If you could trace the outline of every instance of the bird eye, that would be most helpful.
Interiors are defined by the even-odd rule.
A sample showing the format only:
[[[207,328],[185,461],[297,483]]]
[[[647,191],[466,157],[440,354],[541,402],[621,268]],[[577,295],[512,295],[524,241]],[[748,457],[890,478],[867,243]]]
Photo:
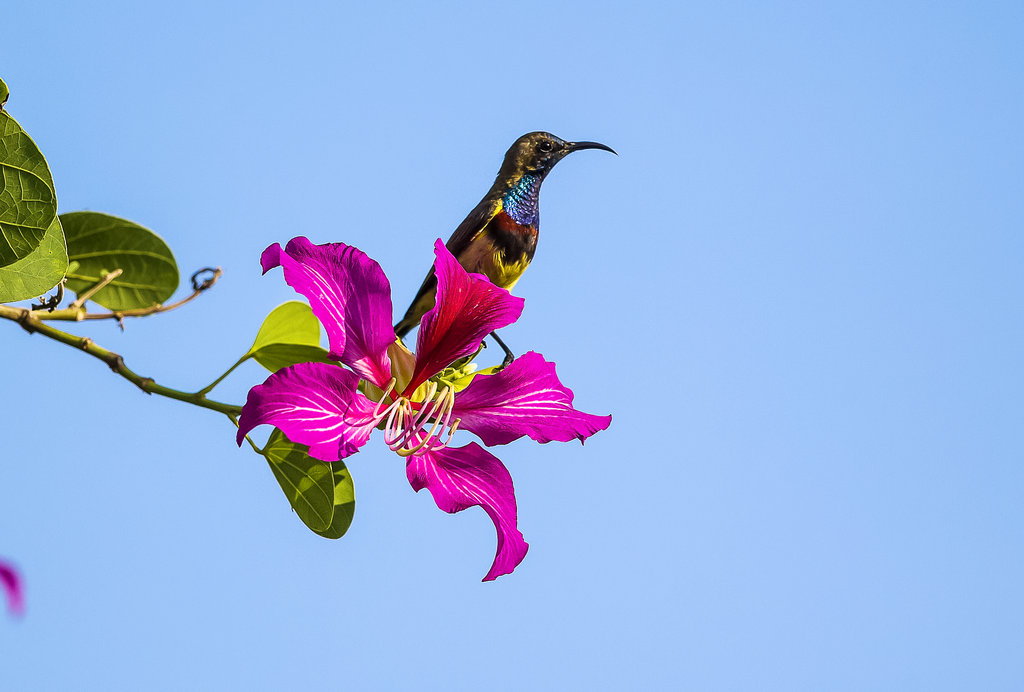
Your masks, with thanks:
[[[544,152],[548,152],[552,151],[553,147],[553,143],[549,140],[544,140],[539,143],[538,147],[539,151]]]

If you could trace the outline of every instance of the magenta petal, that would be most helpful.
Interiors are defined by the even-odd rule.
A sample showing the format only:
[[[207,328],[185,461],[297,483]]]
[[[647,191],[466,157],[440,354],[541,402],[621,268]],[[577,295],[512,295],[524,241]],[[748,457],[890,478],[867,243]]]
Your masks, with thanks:
[[[573,393],[559,381],[555,372],[555,364],[547,361],[538,353],[528,352],[497,374],[476,376],[467,388],[456,395],[454,416],[461,419],[460,427],[478,435],[486,445],[505,444],[526,435],[539,442],[566,441],[576,438],[582,442],[588,437],[610,425],[611,416],[598,416],[580,412],[572,407]]]
[[[494,561],[483,581],[490,581],[502,575],[511,573],[527,554],[528,546],[517,527],[517,511],[513,483],[510,475],[500,460],[475,443],[463,447],[439,449],[420,456],[410,458],[407,464],[407,476],[414,490],[428,489],[439,508],[448,513],[455,513],[472,506],[481,506],[494,523],[497,533],[497,549]]]
[[[391,322],[392,312],[389,282],[378,264],[359,249],[340,243],[315,245],[302,236],[288,242],[283,254],[279,250],[275,258],[272,246],[265,251],[261,260],[265,269],[278,263],[282,266],[286,282],[307,298],[314,313],[327,331],[332,356],[349,366],[365,379],[384,388],[391,376],[386,347],[396,339]]]
[[[266,248],[261,255],[261,266],[264,274],[281,264],[280,258],[281,252],[281,247],[277,242]]]
[[[416,364],[408,392],[456,360],[475,352],[486,335],[516,321],[523,310],[524,299],[512,296],[505,289],[495,286],[481,274],[468,274],[441,241],[435,242],[437,290],[435,306],[422,317],[417,342]]]
[[[9,609],[12,613],[19,615],[23,614],[24,610],[23,590],[20,577],[17,571],[10,565],[4,562],[0,561],[0,583],[6,595]]]
[[[251,388],[241,414],[236,439],[240,446],[245,435],[258,425],[267,424],[277,427],[293,442],[310,446],[310,456],[328,462],[342,459],[355,453],[367,440],[374,427],[372,416],[375,405],[356,390],[359,379],[354,373],[334,365],[323,363],[301,363],[275,372],[262,384]]]

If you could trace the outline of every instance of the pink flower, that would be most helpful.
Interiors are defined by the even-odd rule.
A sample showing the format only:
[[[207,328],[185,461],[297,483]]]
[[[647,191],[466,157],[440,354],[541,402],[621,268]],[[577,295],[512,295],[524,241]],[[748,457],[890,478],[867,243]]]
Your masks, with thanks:
[[[290,241],[284,250],[276,244],[266,249],[261,259],[264,272],[281,265],[286,282],[308,299],[313,311],[327,331],[331,356],[350,369],[323,363],[301,363],[281,370],[251,389],[239,421],[238,444],[258,424],[276,425],[291,441],[309,446],[311,456],[330,462],[357,453],[376,427],[382,427],[385,444],[406,459],[408,480],[416,491],[426,487],[440,509],[450,513],[480,505],[496,526],[498,551],[484,582],[513,571],[529,549],[517,527],[517,511],[512,479],[501,461],[475,442],[457,448],[448,446],[456,429],[471,431],[487,446],[507,443],[526,435],[539,442],[582,440],[610,425],[610,416],[593,416],[572,408],[573,393],[559,382],[553,365],[537,353],[527,353],[496,374],[475,374],[451,365],[477,352],[485,335],[513,323],[522,313],[523,300],[490,283],[483,275],[467,273],[439,239],[435,244],[436,306],[422,317],[414,356],[394,336],[389,282],[378,264],[357,249],[343,244],[314,245],[301,236]]]
[[[22,585],[21,579],[16,569],[8,563],[0,560],[0,586],[6,594],[9,609],[13,614],[20,615],[24,613],[24,605]]]

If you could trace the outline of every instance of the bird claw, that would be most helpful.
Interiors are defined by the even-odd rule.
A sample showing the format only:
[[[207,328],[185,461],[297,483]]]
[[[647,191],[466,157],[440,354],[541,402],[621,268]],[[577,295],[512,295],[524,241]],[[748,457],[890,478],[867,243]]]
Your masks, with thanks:
[[[492,332],[490,335],[494,340],[502,349],[504,351],[505,357],[501,367],[503,369],[512,363],[515,357],[514,355],[504,342],[499,338],[496,332]]]

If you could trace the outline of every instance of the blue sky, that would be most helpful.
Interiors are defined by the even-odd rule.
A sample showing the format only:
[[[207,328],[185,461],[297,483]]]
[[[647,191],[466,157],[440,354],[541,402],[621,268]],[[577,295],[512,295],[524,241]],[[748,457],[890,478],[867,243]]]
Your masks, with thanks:
[[[263,459],[234,446],[231,424],[210,412],[146,396],[84,356],[8,325],[0,340],[7,365],[0,410],[6,433],[0,474],[0,555],[15,560],[27,579],[27,617],[0,621],[0,687],[7,689],[411,689],[1014,689],[1024,686],[1022,397],[1024,213],[1024,8],[1018,3],[718,3],[712,7],[591,3],[490,5],[182,4],[18,3],[5,10],[0,73],[12,92],[7,108],[47,154],[62,211],[92,209],[131,218],[165,237],[185,274],[212,263],[226,272],[217,288],[183,310],[126,324],[82,324],[78,330],[125,356],[130,367],[169,386],[198,390],[247,349],[264,314],[294,295],[277,274],[259,276],[261,249],[296,235],[357,245],[383,265],[402,311],[430,263],[432,241],[449,233],[488,188],[508,144],[531,129],[607,143],[620,153],[580,152],[559,165],[543,187],[539,254],[515,292],[527,300],[522,321],[502,334],[516,351],[538,350],[554,361],[582,410],[614,416],[611,428],[580,445],[514,443],[498,453],[513,473],[529,556],[513,575],[481,585],[494,549],[493,527],[479,509],[448,516],[408,487],[400,461],[375,444],[351,460],[357,499],[355,523],[340,542],[315,537],[293,516]],[[217,391],[235,402],[265,374],[250,363]]]

